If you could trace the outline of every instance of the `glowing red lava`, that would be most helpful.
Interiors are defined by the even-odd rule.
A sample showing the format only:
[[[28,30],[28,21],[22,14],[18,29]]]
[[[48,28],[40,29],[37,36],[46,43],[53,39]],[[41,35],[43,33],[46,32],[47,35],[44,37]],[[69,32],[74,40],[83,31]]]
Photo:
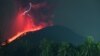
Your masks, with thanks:
[[[14,22],[13,27],[15,31],[14,33],[16,34],[14,35],[6,41],[8,42],[6,43],[2,43],[2,45],[4,45],[8,43],[10,43],[22,35],[24,35],[28,32],[32,31],[36,31],[46,27],[48,25],[46,23],[42,22],[38,25],[36,25],[34,19],[36,18],[33,18],[28,14],[23,15],[23,12],[25,11],[21,10],[20,10],[17,15],[17,17]]]
[[[37,18],[32,15],[29,15],[33,12],[29,13],[29,11],[32,9],[30,8],[35,9],[36,6],[37,9],[36,10],[40,9],[39,8],[39,5],[40,7],[40,8],[44,6],[45,4],[42,6],[40,6],[40,3],[38,6],[34,5],[31,4],[31,3],[29,4],[30,6],[28,10],[22,9],[24,8],[19,9],[19,10],[15,18],[11,21],[14,21],[12,22],[12,26],[11,30],[13,30],[11,32],[13,33],[9,39],[6,40],[8,41],[3,42],[2,45],[5,45],[12,42],[21,36],[26,34],[28,32],[33,31],[31,32],[39,30],[48,26],[52,26],[52,22],[50,21],[51,22],[46,22],[43,20],[47,18],[41,18],[43,19],[40,23],[40,20],[38,24],[36,23],[37,21],[36,20]],[[32,7],[33,6],[35,7]],[[37,13],[38,13],[39,12],[37,12]],[[36,15],[37,15],[37,14],[36,13]]]

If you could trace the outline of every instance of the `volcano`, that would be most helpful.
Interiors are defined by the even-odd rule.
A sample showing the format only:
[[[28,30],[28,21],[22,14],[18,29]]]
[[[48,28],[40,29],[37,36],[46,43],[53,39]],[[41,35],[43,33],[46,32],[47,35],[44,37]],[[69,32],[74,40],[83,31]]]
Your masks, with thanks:
[[[27,32],[26,34],[19,37],[17,39],[10,43],[4,46],[3,45],[4,49],[2,49],[6,51],[6,53],[9,53],[7,55],[17,56],[15,55],[20,56],[21,56],[25,55],[26,49],[29,48],[28,50],[30,51],[31,55],[33,53],[37,54],[33,51],[31,51],[29,50],[34,50],[31,48],[36,48],[39,44],[41,41],[41,40],[46,39],[53,41],[55,43],[66,42],[76,45],[81,44],[84,40],[85,39],[81,36],[77,34],[68,28],[67,27],[59,26],[51,26],[44,28],[40,30],[32,32]],[[25,45],[26,44],[28,45]]]

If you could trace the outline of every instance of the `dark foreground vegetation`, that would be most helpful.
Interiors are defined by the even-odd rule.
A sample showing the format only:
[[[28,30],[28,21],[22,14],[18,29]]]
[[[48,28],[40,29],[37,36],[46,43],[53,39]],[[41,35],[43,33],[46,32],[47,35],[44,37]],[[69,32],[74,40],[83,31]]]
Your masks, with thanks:
[[[93,38],[90,36],[86,39],[86,41],[80,45],[76,46],[72,44],[65,42],[59,43],[55,43],[46,39],[43,39],[39,45],[35,47],[28,44],[27,45],[27,40],[25,44],[25,42],[22,42],[20,47],[16,47],[16,44],[11,46],[7,45],[9,46],[4,46],[0,47],[0,56],[100,56],[100,42],[95,43]]]

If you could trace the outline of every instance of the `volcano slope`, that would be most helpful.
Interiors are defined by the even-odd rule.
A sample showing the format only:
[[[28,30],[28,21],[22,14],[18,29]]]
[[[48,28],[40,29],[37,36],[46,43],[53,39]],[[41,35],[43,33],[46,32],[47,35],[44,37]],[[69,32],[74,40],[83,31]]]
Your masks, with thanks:
[[[85,38],[84,38],[81,36],[77,34],[71,30],[65,27],[61,26],[49,26],[51,27],[47,27],[43,29],[33,32],[27,32],[26,34],[19,37],[17,39],[10,43],[2,47],[4,48],[0,49],[4,51],[3,53],[6,53],[5,56],[9,55],[12,56],[25,56],[26,54],[24,53],[29,52],[28,55],[32,55],[34,52],[34,55],[32,56],[36,55],[34,56],[40,56],[36,54],[39,54],[37,52],[39,51],[37,49],[41,41],[41,40],[46,39],[53,41],[54,43],[67,42],[75,45],[79,45],[79,44],[83,43],[83,42]]]

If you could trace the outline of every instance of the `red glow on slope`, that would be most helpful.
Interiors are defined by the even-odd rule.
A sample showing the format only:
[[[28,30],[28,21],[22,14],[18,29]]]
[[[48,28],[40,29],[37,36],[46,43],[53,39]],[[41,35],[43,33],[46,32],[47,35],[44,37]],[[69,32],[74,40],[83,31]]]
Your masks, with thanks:
[[[20,36],[27,33],[27,32],[40,30],[41,29],[47,26],[47,24],[43,22],[42,22],[38,25],[37,26],[34,19],[36,18],[33,18],[28,14],[23,15],[23,10],[20,10],[18,13],[16,20],[14,22],[14,26],[13,26],[15,30],[15,35],[7,40],[7,43],[9,43],[13,41],[19,37]]]
[[[9,39],[6,40],[8,41],[3,42],[2,45],[5,45],[12,42],[21,36],[25,35],[27,32],[31,32],[32,31],[33,32],[44,28],[48,26],[52,26],[53,25],[51,20],[48,18],[52,18],[51,11],[50,11],[47,13],[46,14],[42,12],[44,11],[40,10],[43,8],[44,9],[45,8],[49,10],[50,10],[50,9],[47,4],[48,3],[39,3],[35,4],[29,3],[30,6],[28,10],[26,10],[21,6],[22,7],[18,7],[20,8],[15,17],[12,21],[11,24],[12,22],[11,28],[11,32],[7,35],[10,35]]]

